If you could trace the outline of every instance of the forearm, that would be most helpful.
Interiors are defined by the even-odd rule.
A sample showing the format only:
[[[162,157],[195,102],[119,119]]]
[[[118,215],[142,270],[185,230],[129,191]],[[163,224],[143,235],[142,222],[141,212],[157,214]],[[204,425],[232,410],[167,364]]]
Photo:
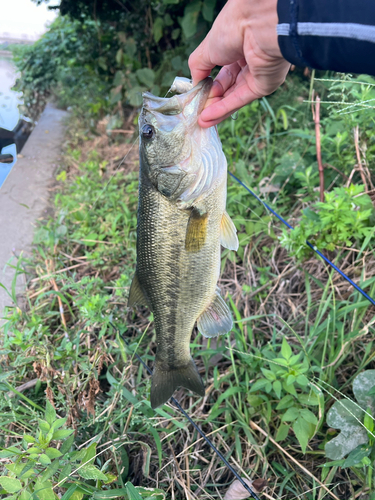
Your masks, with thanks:
[[[278,41],[283,57],[293,64],[300,66],[307,66],[318,69],[328,69],[342,72],[363,73],[375,75],[375,0],[278,0],[278,13],[279,23],[277,27]]]

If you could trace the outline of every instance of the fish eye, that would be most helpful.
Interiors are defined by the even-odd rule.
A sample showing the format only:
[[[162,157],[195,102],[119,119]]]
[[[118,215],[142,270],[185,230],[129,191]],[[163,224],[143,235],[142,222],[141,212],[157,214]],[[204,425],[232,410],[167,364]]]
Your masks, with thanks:
[[[142,134],[143,138],[148,139],[154,138],[153,137],[155,132],[154,127],[148,124],[145,124],[142,128]]]

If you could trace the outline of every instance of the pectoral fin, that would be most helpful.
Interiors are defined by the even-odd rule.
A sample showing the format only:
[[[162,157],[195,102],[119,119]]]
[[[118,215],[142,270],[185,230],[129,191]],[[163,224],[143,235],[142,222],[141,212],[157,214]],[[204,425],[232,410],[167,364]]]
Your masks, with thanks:
[[[226,248],[237,251],[239,245],[236,228],[233,222],[227,212],[225,211],[222,217],[221,224],[221,245]]]
[[[213,300],[209,306],[198,319],[197,324],[198,330],[206,337],[214,337],[228,333],[231,329],[233,325],[232,315],[227,305],[221,295],[218,289],[213,299]]]
[[[137,305],[142,306],[148,306],[147,301],[141,288],[139,282],[137,275],[136,273],[131,284],[128,301],[128,307],[137,306]]]
[[[190,216],[188,223],[186,232],[185,249],[189,252],[196,252],[200,250],[203,246],[206,240],[207,233],[207,229],[208,215],[207,213],[201,215],[197,209],[193,209]]]

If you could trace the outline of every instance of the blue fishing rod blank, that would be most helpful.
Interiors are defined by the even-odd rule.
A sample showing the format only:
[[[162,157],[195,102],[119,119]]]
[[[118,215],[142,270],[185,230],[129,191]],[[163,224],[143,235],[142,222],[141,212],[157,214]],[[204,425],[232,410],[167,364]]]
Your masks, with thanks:
[[[364,290],[355,283],[342,271],[316,248],[317,247],[307,240],[306,239],[306,244],[328,264],[344,278],[348,282],[370,302],[371,304],[375,306],[375,300],[368,295]],[[233,178],[242,186],[253,196],[269,211],[287,227],[292,230],[295,229],[286,221],[266,203],[262,200],[249,188],[239,179],[233,174],[229,172],[229,175]]]

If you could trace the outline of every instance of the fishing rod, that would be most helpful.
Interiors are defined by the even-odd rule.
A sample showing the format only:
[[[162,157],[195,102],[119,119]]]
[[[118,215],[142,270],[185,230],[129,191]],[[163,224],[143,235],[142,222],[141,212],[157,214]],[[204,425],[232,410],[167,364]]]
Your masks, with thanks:
[[[337,272],[368,300],[371,304],[375,306],[375,300],[368,295],[362,288],[355,283],[339,268],[320,252],[315,245],[313,245],[310,241],[306,240],[306,244],[318,255]],[[249,188],[239,179],[233,174],[229,172],[229,175],[234,179],[242,186],[253,196],[269,211],[274,215],[288,228],[293,230],[294,228],[266,203],[260,198]]]

